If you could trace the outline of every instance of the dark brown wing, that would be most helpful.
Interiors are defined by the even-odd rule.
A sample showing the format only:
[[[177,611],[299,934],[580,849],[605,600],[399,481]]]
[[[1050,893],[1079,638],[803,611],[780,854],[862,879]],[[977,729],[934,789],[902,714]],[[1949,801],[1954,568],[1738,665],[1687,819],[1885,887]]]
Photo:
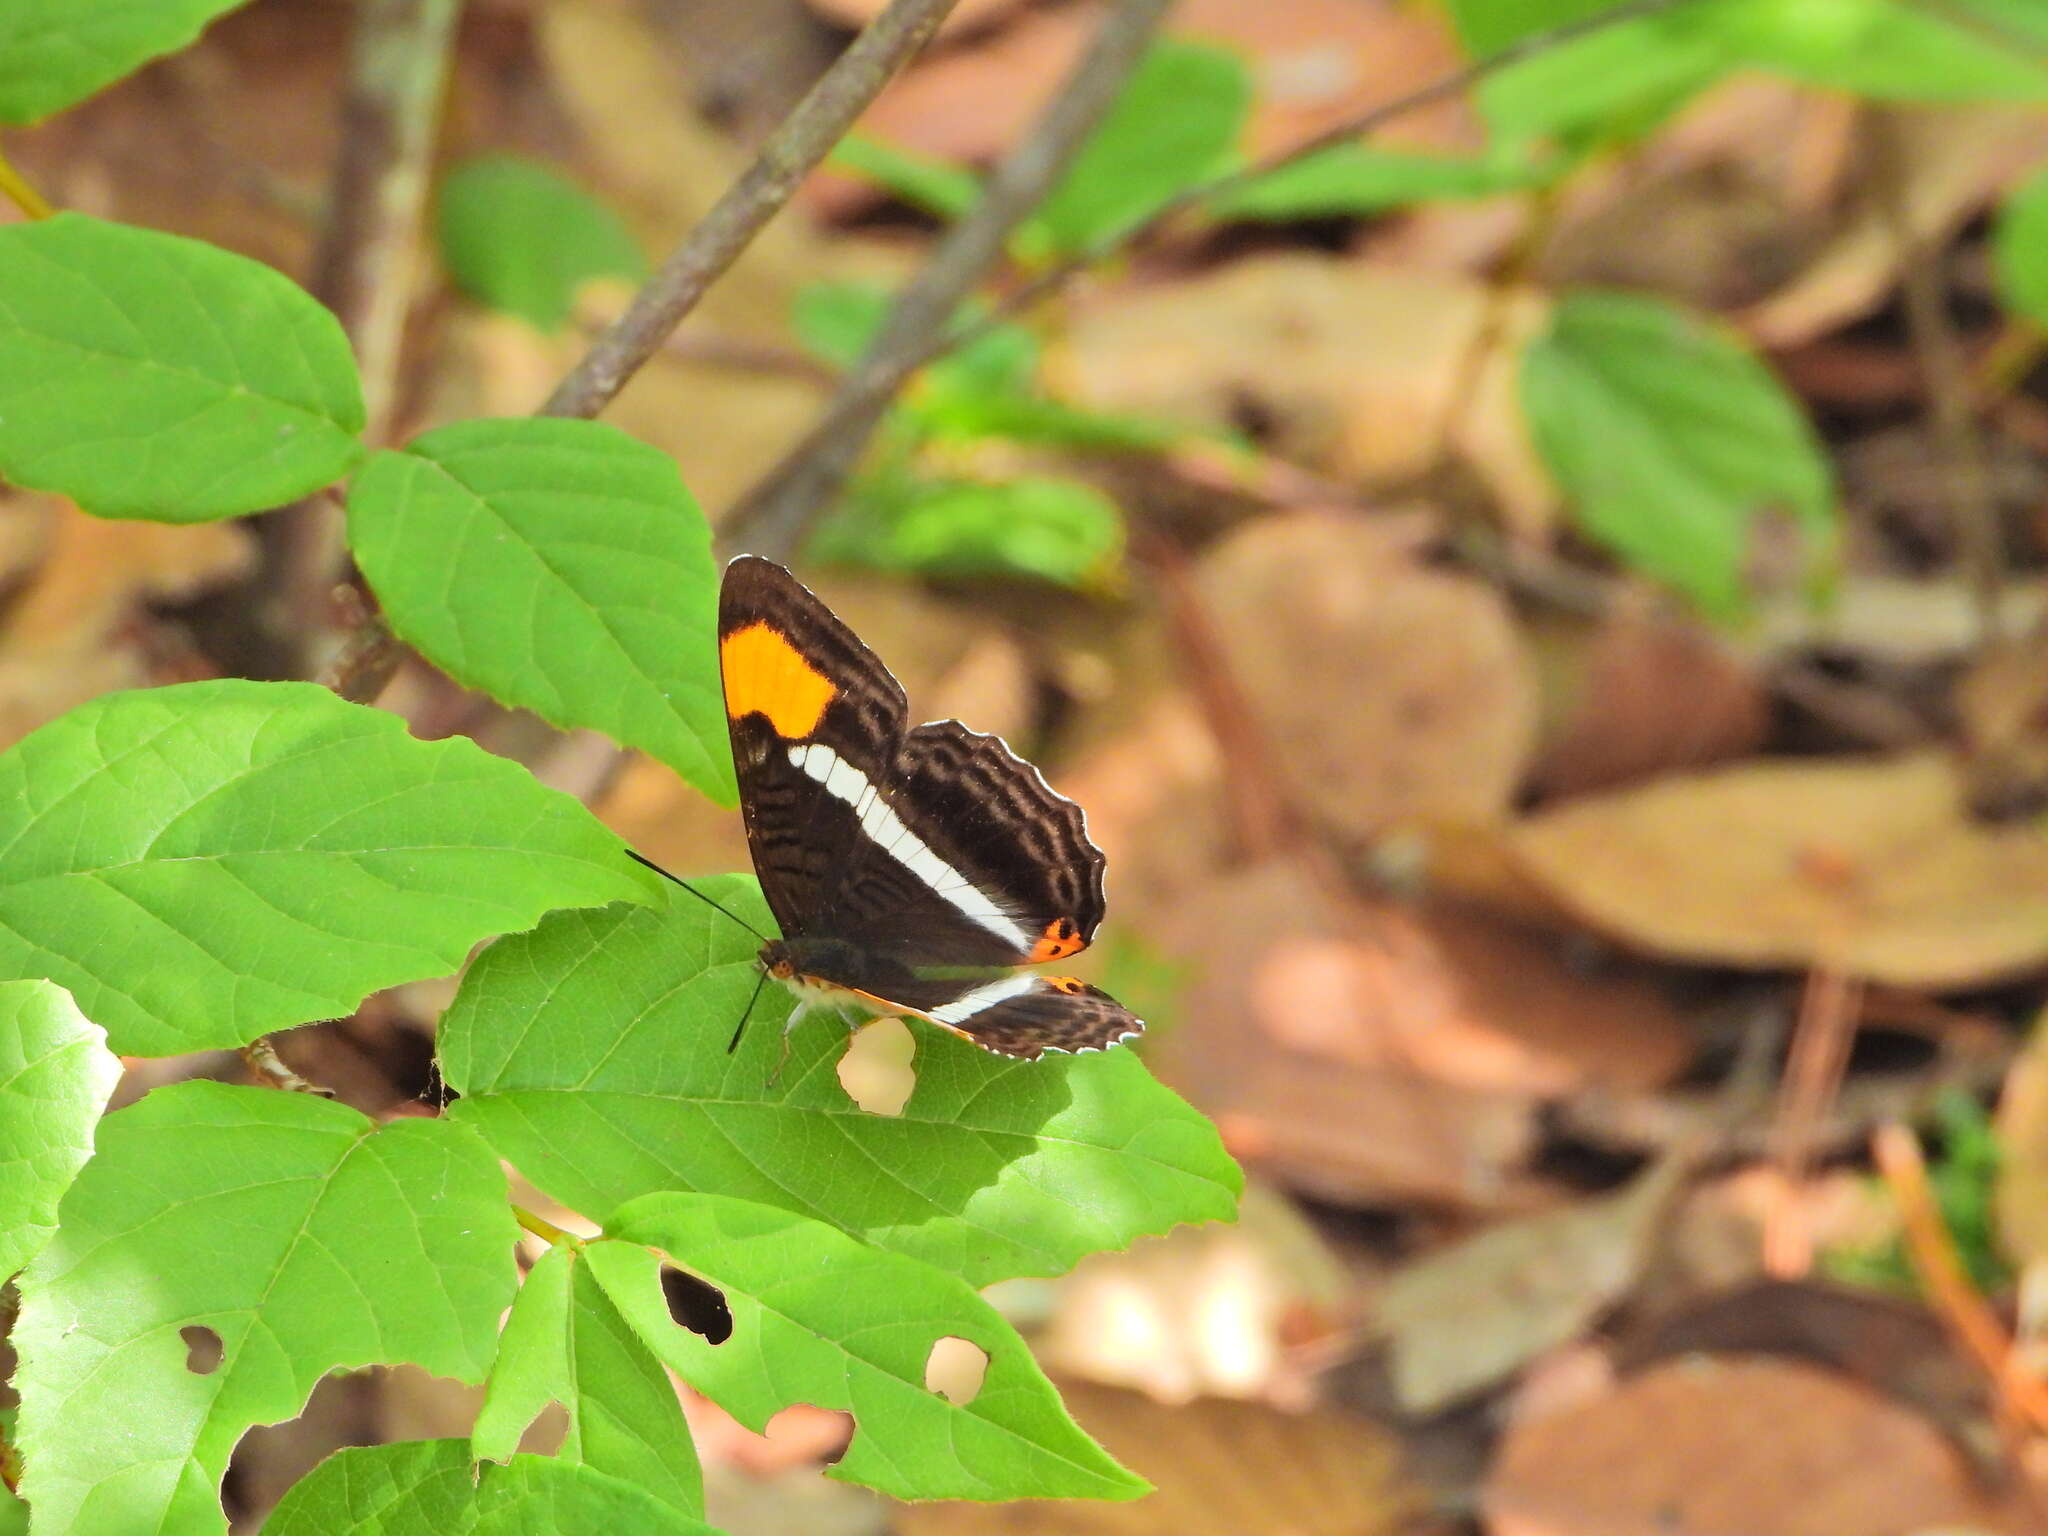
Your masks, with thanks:
[[[885,994],[871,994],[880,1004],[930,1020],[995,1053],[1032,1060],[1047,1051],[1067,1053],[1102,1049],[1142,1034],[1145,1024],[1103,991],[1073,978],[1021,973],[1006,977],[962,981],[906,980],[889,984]]]
[[[920,725],[905,734],[881,792],[882,808],[868,807],[868,825],[877,832],[827,901],[826,921],[835,935],[903,966],[1015,965],[1067,958],[1088,946],[1104,914],[1104,857],[1088,838],[1082,808],[1052,791],[1036,768],[1016,756],[999,737],[976,733],[951,720]]]
[[[886,666],[814,595],[777,563],[744,555],[728,565],[720,594],[720,669],[743,817],[762,892],[786,938],[814,930],[826,897],[863,839],[857,795],[835,794],[852,774],[872,783],[896,758],[907,708],[904,692]]]

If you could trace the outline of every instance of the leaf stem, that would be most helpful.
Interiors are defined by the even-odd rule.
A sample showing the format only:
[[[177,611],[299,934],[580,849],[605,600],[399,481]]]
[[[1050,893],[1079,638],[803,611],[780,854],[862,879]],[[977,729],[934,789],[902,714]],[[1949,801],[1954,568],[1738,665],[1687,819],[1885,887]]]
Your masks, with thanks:
[[[30,218],[40,220],[53,216],[57,210],[44,198],[35,189],[8,160],[4,154],[0,152],[0,190]]]
[[[511,1207],[517,1223],[527,1231],[554,1246],[582,1247],[582,1239],[554,1225],[530,1210],[515,1203]]]

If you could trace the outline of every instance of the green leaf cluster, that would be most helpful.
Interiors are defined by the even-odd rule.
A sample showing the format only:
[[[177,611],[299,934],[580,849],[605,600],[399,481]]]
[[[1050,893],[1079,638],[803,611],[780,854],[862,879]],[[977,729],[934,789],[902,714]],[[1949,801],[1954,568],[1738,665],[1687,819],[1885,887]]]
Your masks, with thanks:
[[[962,321],[976,328],[970,340],[929,367],[887,420],[873,458],[814,532],[806,549],[814,560],[893,571],[953,577],[1004,576],[1080,588],[1111,586],[1119,578],[1126,536],[1121,510],[1106,493],[1077,476],[1019,465],[1028,453],[1102,455],[1159,453],[1197,435],[1166,421],[1076,408],[1048,396],[1039,385],[1040,346],[1022,325],[989,325],[972,311]],[[861,283],[824,283],[803,290],[791,314],[802,343],[822,360],[844,368],[859,358],[883,320],[889,301],[883,290]],[[994,472],[976,472],[978,458],[994,459]]]
[[[779,998],[736,1057],[724,1045],[754,979],[755,937],[657,881],[580,805],[465,740],[418,741],[396,719],[306,684],[218,680],[98,698],[0,752],[0,1276],[19,1285],[17,1416],[0,1429],[22,1496],[0,1498],[0,1528],[224,1531],[219,1484],[243,1432],[296,1414],[325,1373],[404,1362],[487,1388],[474,1439],[344,1452],[295,1488],[270,1521],[275,1531],[704,1531],[701,1478],[669,1373],[676,1370],[751,1424],[800,1399],[850,1410],[855,1443],[833,1473],[907,1497],[1131,1497],[1144,1489],[1074,1426],[1019,1339],[971,1288],[1234,1209],[1239,1176],[1210,1126],[1123,1053],[1041,1066],[996,1060],[940,1032],[922,1042],[918,1091],[897,1118],[859,1110],[832,1071],[844,1041],[824,1027],[797,1036],[791,1072],[770,1084]],[[262,512],[346,477],[349,546],[395,634],[459,681],[565,728],[597,729],[650,754],[719,802],[735,798],[715,657],[716,573],[706,521],[668,458],[603,424],[558,420],[470,421],[372,452],[350,349],[333,317],[275,271],[212,246],[71,214],[0,230],[1,476],[69,496],[94,515],[187,522]],[[351,1012],[374,990],[457,971],[483,944],[450,1009],[442,1046],[453,1111],[381,1124],[321,1098],[197,1081],[161,1088],[104,1117],[119,1059],[241,1047],[269,1032]],[[639,270],[630,241],[578,192],[532,166],[491,161],[457,168],[441,199],[444,252],[466,292],[543,325],[559,324],[585,278]],[[1115,446],[1166,441],[1164,428],[1067,411],[1036,393],[1036,342],[1001,328],[933,375],[901,430],[929,446],[992,439]],[[1021,525],[958,538],[947,517],[891,524],[903,566],[1075,578],[1115,559],[1116,511],[1077,483],[990,482]],[[608,1228],[597,1241],[562,1240],[518,1287],[504,1161]],[[941,1338],[968,1339],[989,1357],[983,1390],[956,1404],[925,1386],[926,1361]],[[665,1276],[718,1296],[731,1337],[716,1345],[682,1329],[664,1306]],[[857,351],[877,313],[871,297],[837,294],[816,305],[819,345]],[[522,1430],[550,1402],[571,1421],[556,1457],[515,1455]],[[735,878],[711,887],[766,928],[758,890]],[[57,29],[70,41],[106,35],[94,2]],[[134,48],[171,46],[181,34],[137,23]]]

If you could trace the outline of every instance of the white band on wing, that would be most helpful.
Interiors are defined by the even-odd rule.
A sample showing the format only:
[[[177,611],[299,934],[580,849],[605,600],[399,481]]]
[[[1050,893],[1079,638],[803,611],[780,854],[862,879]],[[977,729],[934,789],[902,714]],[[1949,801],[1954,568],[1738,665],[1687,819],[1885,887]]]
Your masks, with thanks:
[[[1029,974],[1018,974],[987,983],[964,994],[950,1003],[932,1010],[929,1016],[941,1024],[958,1025],[990,1007],[1033,990],[1040,978]]]
[[[1020,955],[1031,951],[1035,939],[909,829],[865,775],[821,742],[795,744],[787,750],[791,763],[853,809],[865,834],[938,895],[973,920],[1015,946]]]

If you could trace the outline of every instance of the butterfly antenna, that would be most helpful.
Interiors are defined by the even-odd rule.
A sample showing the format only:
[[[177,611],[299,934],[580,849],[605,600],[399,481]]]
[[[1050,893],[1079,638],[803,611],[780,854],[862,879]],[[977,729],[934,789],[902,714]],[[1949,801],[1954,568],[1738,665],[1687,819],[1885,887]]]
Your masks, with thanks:
[[[625,851],[628,857],[693,895],[718,911],[765,943],[768,942],[767,936],[726,907],[685,881],[628,847]]]
[[[767,972],[764,968],[759,974],[755,988],[728,1044],[728,1054],[732,1054],[736,1050],[751,1014],[752,1009],[760,994],[768,976]]]

